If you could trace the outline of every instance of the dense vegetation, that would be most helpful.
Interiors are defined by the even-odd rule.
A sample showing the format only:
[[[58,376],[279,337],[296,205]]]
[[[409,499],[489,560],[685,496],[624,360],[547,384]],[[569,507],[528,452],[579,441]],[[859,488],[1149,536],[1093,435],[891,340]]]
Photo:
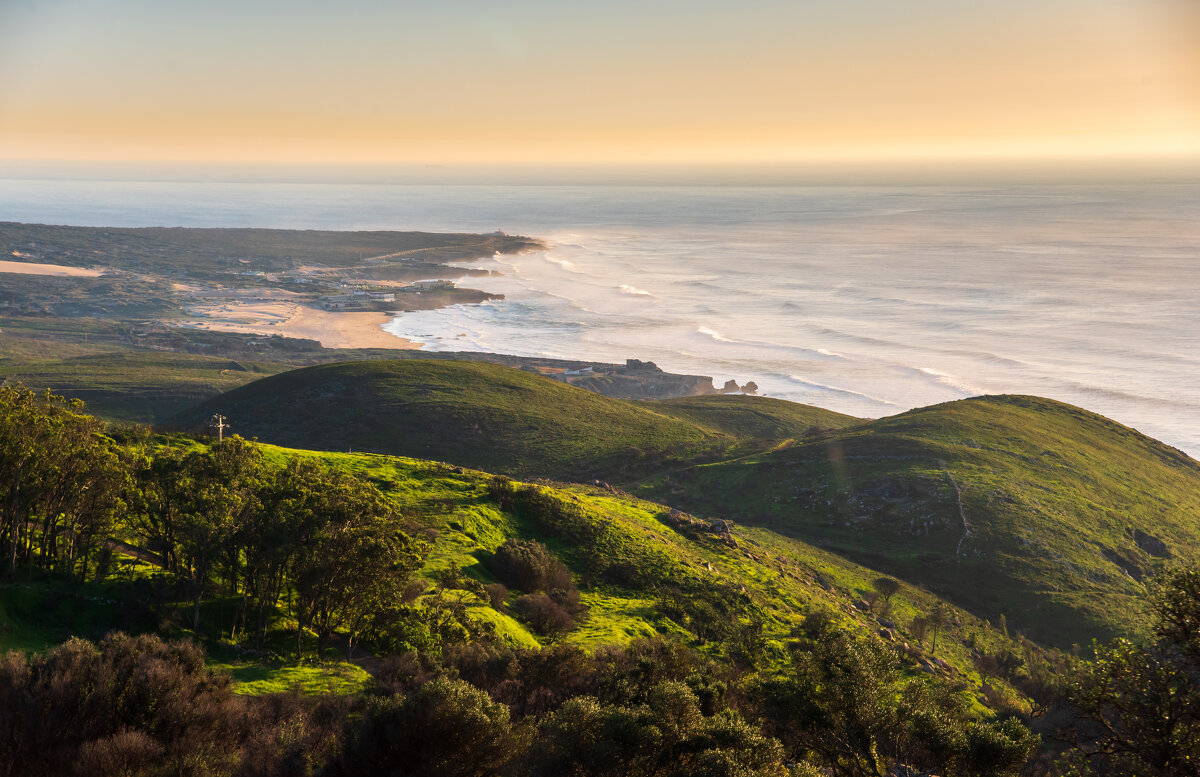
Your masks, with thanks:
[[[771,531],[691,515],[631,496],[613,486],[522,482],[433,462],[387,456],[287,450],[231,438],[220,441],[108,428],[61,397],[0,386],[0,539],[6,583],[0,584],[0,645],[21,648],[0,660],[0,774],[826,775],[1193,774],[1200,728],[1197,572],[1175,567],[1159,582],[1144,635],[1098,647],[1089,661],[1042,648],[998,617],[996,626],[910,583],[915,575],[888,576]],[[710,398],[648,405],[659,430],[698,429],[737,459],[697,467],[705,475],[868,432],[781,403]],[[313,670],[333,676],[341,665],[368,672],[310,694],[239,678]],[[1097,421],[1089,453],[1116,432]],[[611,424],[610,407],[584,420]]]

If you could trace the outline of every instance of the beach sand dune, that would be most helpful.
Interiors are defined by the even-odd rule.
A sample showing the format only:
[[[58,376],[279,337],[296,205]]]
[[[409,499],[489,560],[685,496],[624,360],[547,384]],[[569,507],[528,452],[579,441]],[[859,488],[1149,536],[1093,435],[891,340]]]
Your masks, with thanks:
[[[91,269],[49,264],[1,260],[0,265],[0,273],[7,273],[66,277],[99,277],[104,271],[100,269]]]
[[[316,340],[327,348],[373,348],[418,349],[422,344],[387,333],[381,327],[393,319],[389,314],[376,312],[330,312],[293,301],[264,301],[242,302],[225,299],[220,306],[192,310],[199,316],[182,323],[186,326],[208,330],[267,335]]]

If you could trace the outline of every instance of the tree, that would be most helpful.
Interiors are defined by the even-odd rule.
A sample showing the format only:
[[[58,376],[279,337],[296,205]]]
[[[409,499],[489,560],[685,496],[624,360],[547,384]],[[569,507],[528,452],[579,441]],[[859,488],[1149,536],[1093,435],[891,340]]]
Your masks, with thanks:
[[[376,610],[401,598],[405,583],[422,562],[416,542],[399,528],[399,513],[372,484],[341,472],[312,465],[301,465],[294,470],[298,486],[290,507],[295,514],[294,550],[288,571],[294,595],[292,601],[297,623],[297,651],[303,629],[311,626],[318,634],[319,650],[323,651],[335,629],[348,629],[350,646]]]
[[[0,548],[10,576],[15,574],[18,562],[85,577],[92,557],[106,541],[116,515],[122,511],[126,471],[117,445],[105,435],[103,423],[79,412],[83,403],[46,393],[40,395],[20,385],[0,387]]]
[[[240,546],[236,539],[253,514],[262,508],[258,497],[266,470],[260,449],[235,435],[213,446],[208,451],[193,451],[182,459],[179,475],[184,487],[177,496],[182,503],[174,535],[181,570],[189,579],[193,601],[193,631],[199,631],[200,606],[217,566],[224,562],[227,582],[235,592],[240,569]]]
[[[899,581],[892,578],[883,577],[872,580],[872,586],[884,599],[885,603],[889,602],[892,597],[901,590],[901,585]]]
[[[1200,775],[1200,629],[1200,569],[1193,567],[1166,572],[1158,582],[1151,606],[1155,617],[1154,638],[1140,643],[1122,638],[1097,648],[1094,660],[1082,664],[1067,693],[1079,717],[1071,736],[1092,770],[1101,775],[1141,775],[1152,777]]]
[[[909,630],[919,645],[923,647],[924,641],[929,631],[930,624],[927,618],[920,616],[916,616],[912,620],[909,626]]]
[[[131,523],[141,537],[145,550],[157,555],[165,569],[172,574],[179,575],[181,571],[176,534],[185,502],[184,493],[186,486],[183,476],[185,453],[176,447],[163,447],[151,453],[143,453],[135,458],[134,471],[136,486],[133,490],[134,497],[131,501]]]
[[[929,624],[932,629],[932,633],[931,652],[936,655],[937,649],[937,641],[940,632],[950,620],[951,612],[948,606],[943,602],[939,601],[933,608],[928,617]]]

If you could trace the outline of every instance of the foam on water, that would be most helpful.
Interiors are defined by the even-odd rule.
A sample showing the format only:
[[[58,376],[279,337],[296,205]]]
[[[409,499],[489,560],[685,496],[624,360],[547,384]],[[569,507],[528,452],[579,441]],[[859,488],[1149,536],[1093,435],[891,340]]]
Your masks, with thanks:
[[[518,232],[544,238],[550,250],[518,256],[496,256],[472,264],[502,274],[464,279],[462,284],[506,295],[496,302],[400,315],[387,328],[437,351],[473,350],[612,361],[633,357],[657,361],[664,369],[758,382],[761,392],[867,417],[982,393],[1030,393],[1061,399],[1104,414],[1200,455],[1200,219],[1200,185],[931,187],[557,187],[115,183],[0,180],[0,220],[93,225],[244,226],[326,229],[399,229]]]

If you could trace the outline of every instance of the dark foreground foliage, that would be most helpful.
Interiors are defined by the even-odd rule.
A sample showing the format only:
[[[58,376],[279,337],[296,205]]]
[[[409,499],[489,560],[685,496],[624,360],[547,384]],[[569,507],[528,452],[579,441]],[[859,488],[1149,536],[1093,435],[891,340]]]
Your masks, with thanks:
[[[1078,714],[1078,722],[1067,734],[1076,748],[1072,759],[1075,773],[1105,776],[1127,775],[1131,777],[1194,777],[1200,774],[1200,568],[1181,568],[1166,573],[1160,581],[1152,603],[1156,617],[1154,639],[1139,643],[1121,639],[1097,648],[1095,660],[1084,665],[1070,688],[1069,697]]]
[[[771,678],[746,679],[680,645],[654,639],[590,653],[568,646],[526,651],[466,644],[436,656],[411,654],[386,661],[375,689],[357,697],[236,696],[227,676],[205,670],[203,651],[189,643],[114,634],[95,644],[75,639],[34,658],[11,652],[0,663],[0,775],[426,775],[433,776],[546,775],[673,777],[693,775],[764,777],[788,774],[786,763],[812,774],[883,775],[912,762],[947,775],[1007,774],[1026,759],[1035,740],[1017,721],[973,721],[950,689],[925,681],[903,682],[873,643],[848,644],[837,629],[803,635],[793,646],[795,663]]]
[[[236,608],[227,636],[261,646],[269,617],[284,614],[293,625],[298,657],[306,634],[315,634],[318,654],[332,641],[365,642],[381,656],[373,688],[352,697],[238,696],[226,675],[211,673],[197,644],[113,633],[96,643],[74,639],[41,654],[10,653],[0,658],[0,777],[12,775],[517,775],[762,777],[792,775],[847,777],[1029,775],[1200,777],[1200,570],[1183,568],[1163,575],[1154,598],[1154,639],[1103,645],[1064,682],[1062,666],[1008,653],[976,656],[980,673],[1012,679],[1014,667],[1028,663],[1026,694],[1037,703],[1023,719],[1010,704],[999,717],[972,703],[967,685],[904,668],[894,647],[815,611],[768,655],[761,628],[742,593],[700,600],[683,583],[646,577],[658,550],[629,554],[606,525],[537,487],[493,478],[488,491],[498,504],[581,557],[592,585],[641,584],[676,597],[679,620],[694,623],[708,653],[660,638],[588,652],[568,644],[523,651],[499,645],[464,613],[465,595],[506,607],[543,635],[560,635],[587,617],[574,580],[564,564],[540,541],[509,539],[489,558],[500,582],[487,587],[452,564],[438,573],[435,590],[411,578],[427,550],[414,524],[372,483],[299,457],[280,465],[237,436],[213,445],[154,446],[134,433],[122,440],[62,399],[17,387],[0,387],[0,569],[72,580],[103,579],[116,544],[111,531],[118,522],[138,545],[122,547],[158,571],[142,587],[171,586],[190,603],[191,635],[201,636],[201,604],[220,595]],[[933,650],[949,614],[939,608],[928,617]],[[885,606],[900,585],[882,577],[872,583]],[[1047,737],[1042,753],[1031,723]]]
[[[951,777],[1028,774],[1169,777],[1195,775],[1200,722],[1197,622],[1200,612],[1200,570],[1179,569],[1164,577],[1155,600],[1159,618],[1154,640],[1141,644],[1120,641],[1098,649],[1095,660],[1081,663],[1069,692],[1071,748],[1034,756],[1038,740],[1019,719],[982,717],[968,710],[961,688],[931,676],[903,676],[889,646],[873,638],[856,636],[819,613],[809,617],[786,644],[789,659],[781,666],[747,675],[678,643],[655,638],[589,652],[571,645],[522,651],[484,642],[459,643],[432,653],[408,653],[383,660],[373,689],[351,697],[237,696],[226,676],[205,669],[203,652],[193,644],[115,633],[95,644],[77,638],[37,656],[12,652],[0,659],[0,775],[581,775],[680,777],[684,775],[823,775],[851,777],[933,774]]]
[[[320,760],[333,743],[347,702],[334,698],[317,700],[295,696],[249,698],[233,695],[228,677],[207,671],[202,650],[186,642],[165,642],[156,637],[113,634],[97,644],[75,639],[33,658],[12,652],[0,659],[0,774],[7,775],[264,775],[307,774],[313,758]]]

